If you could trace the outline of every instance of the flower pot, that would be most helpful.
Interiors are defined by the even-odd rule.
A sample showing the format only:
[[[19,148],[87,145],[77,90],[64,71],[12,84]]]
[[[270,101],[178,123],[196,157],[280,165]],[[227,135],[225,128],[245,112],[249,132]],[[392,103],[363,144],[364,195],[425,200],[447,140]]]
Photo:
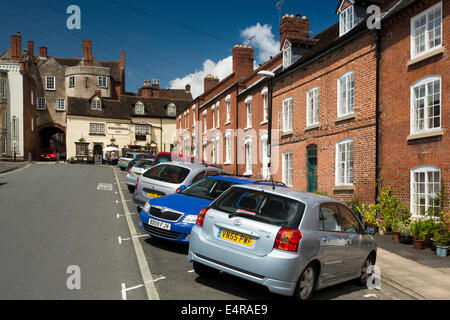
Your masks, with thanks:
[[[425,241],[423,240],[414,240],[414,249],[421,250],[425,248],[425,243],[424,245]]]
[[[408,236],[400,236],[400,243],[407,244],[411,244],[413,240],[413,238]]]
[[[393,240],[395,241],[399,241],[400,239],[400,233],[396,231],[394,231],[393,234]]]
[[[436,246],[436,255],[440,257],[447,257],[448,246],[442,247],[444,246]]]

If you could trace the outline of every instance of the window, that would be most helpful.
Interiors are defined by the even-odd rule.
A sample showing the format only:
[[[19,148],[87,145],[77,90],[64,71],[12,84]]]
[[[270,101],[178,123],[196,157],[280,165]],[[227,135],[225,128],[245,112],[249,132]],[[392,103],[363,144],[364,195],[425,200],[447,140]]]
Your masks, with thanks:
[[[423,166],[411,170],[411,210],[413,215],[416,216],[423,217],[429,215],[435,215],[435,210],[437,216],[439,213],[440,204],[436,201],[438,193],[440,192],[440,169],[432,166]]]
[[[102,103],[100,99],[98,98],[94,99],[93,99],[91,103],[91,108],[94,110],[101,110],[102,108]]]
[[[246,129],[251,128],[252,128],[252,99],[253,98],[249,97],[245,100],[246,108],[246,125]]]
[[[421,80],[411,87],[412,100],[411,113],[411,132],[414,133],[429,130],[441,128],[441,76],[433,76]]]
[[[135,132],[136,130],[136,135],[146,135],[150,134],[150,125],[144,124],[136,124]]]
[[[193,157],[198,157],[197,149],[196,134],[194,131],[192,134],[192,141]]]
[[[354,179],[353,167],[354,159],[354,143],[352,139],[347,139],[342,141],[337,144],[336,153],[336,186],[343,186],[347,185],[349,186],[353,185]]]
[[[203,143],[202,153],[203,151],[203,160],[206,161],[207,161],[207,143],[205,140]]]
[[[59,111],[64,111],[65,109],[65,99],[56,99],[56,110]]]
[[[263,123],[267,122],[268,120],[268,89],[266,88],[264,88],[262,92],[263,108]]]
[[[6,154],[7,152],[7,139],[5,138],[3,138],[2,143],[2,154]]]
[[[285,133],[292,132],[293,114],[293,98],[289,98],[283,101],[282,116],[282,131]]]
[[[349,115],[354,113],[354,72],[350,71],[341,76],[338,81],[338,117]]]
[[[268,179],[269,177],[268,162],[269,164],[268,151],[268,135],[267,133],[263,133],[261,136],[262,165],[262,175],[263,179]]]
[[[35,92],[31,91],[31,105],[34,105],[34,93]]]
[[[340,36],[344,35],[345,34],[350,31],[354,27],[355,23],[354,14],[354,6],[351,6],[341,12],[340,15]]]
[[[308,91],[307,96],[307,126],[310,126],[315,125],[319,123],[319,107],[320,91],[319,87],[315,87]]]
[[[69,87],[71,88],[75,87],[75,78],[76,77],[72,76],[70,77],[69,78]]]
[[[34,131],[34,118],[31,118],[31,127],[33,133]]]
[[[184,167],[167,164],[164,164],[150,169],[142,175],[146,178],[173,184],[178,184],[182,183],[186,179],[190,172],[190,169],[184,168]]]
[[[362,229],[358,220],[351,211],[347,208],[341,205],[339,205],[339,210],[341,214],[341,226],[344,232],[349,233],[358,233],[362,231]]]
[[[283,68],[286,68],[290,66],[292,62],[292,52],[291,47],[289,47],[283,50]]]
[[[145,113],[145,109],[144,104],[139,102],[135,106],[135,114],[140,115],[146,114]]]
[[[289,188],[293,186],[293,153],[290,151],[288,151],[283,153],[282,158],[282,182],[286,184]]]
[[[37,109],[40,110],[46,110],[46,99],[44,98],[37,98]]]
[[[82,143],[76,143],[76,156],[88,156],[89,154],[88,144]]]
[[[212,109],[212,128],[214,128],[216,123],[215,120],[215,106],[213,106]]]
[[[107,88],[107,77],[103,76],[99,76],[98,79],[98,86],[103,88]]]
[[[6,84],[3,80],[1,83],[1,94],[2,98],[6,99]]]
[[[231,95],[227,96],[225,100],[226,104],[227,123],[227,124],[231,122],[231,96],[229,96]]]
[[[411,19],[411,55],[413,59],[428,52],[434,49],[442,46],[442,2],[441,2],[415,17]]]
[[[252,148],[253,142],[251,137],[247,137],[245,140],[244,144],[245,154],[245,163],[246,173],[245,171],[244,175],[252,175],[252,164],[253,166],[252,157],[252,153],[253,149]]]
[[[191,127],[195,127],[196,123],[196,109],[195,105],[192,109],[193,117],[193,126]]]
[[[55,77],[53,76],[47,76],[46,79],[46,90],[50,90],[54,91],[55,89]]]
[[[228,131],[227,129],[227,132],[225,134],[225,142],[226,156],[226,160],[225,164],[231,164],[231,145],[232,131]]]
[[[206,109],[203,113],[204,129],[204,134],[208,133],[207,132],[207,111]]]
[[[338,221],[338,212],[337,208],[335,204],[322,204],[320,210],[319,225],[319,229],[322,231],[337,232],[341,232],[342,230],[341,226]]]
[[[105,124],[99,123],[90,123],[90,134],[105,134]]]
[[[216,105],[217,121],[217,128],[221,127],[220,126],[220,104],[219,101]]]

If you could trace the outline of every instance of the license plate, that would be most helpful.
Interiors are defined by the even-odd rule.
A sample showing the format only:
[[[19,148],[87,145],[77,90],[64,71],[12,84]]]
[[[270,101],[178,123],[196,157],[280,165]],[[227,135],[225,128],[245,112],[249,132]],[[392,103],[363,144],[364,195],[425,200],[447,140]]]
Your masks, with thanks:
[[[170,224],[155,220],[150,218],[148,224],[151,226],[162,229],[171,231],[171,226]]]
[[[156,198],[162,197],[161,196],[161,195],[154,193],[147,193],[147,197]]]
[[[218,237],[225,240],[243,245],[250,247],[252,247],[254,242],[254,238],[237,233],[226,230],[221,229],[219,232]]]

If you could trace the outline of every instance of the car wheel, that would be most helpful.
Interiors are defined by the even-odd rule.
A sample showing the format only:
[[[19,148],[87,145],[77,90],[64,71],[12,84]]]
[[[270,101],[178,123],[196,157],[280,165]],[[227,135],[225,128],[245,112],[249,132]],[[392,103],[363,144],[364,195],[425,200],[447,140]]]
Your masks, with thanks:
[[[309,264],[305,269],[301,275],[297,284],[297,286],[294,294],[294,298],[298,300],[306,300],[310,298],[314,289],[316,278],[316,269],[313,264]]]
[[[137,207],[136,208],[138,213],[140,213],[142,209],[143,208]]]
[[[121,170],[124,171],[127,169],[120,167]]]
[[[369,278],[373,271],[372,272],[368,272],[370,267],[374,265],[374,260],[373,256],[369,256],[365,261],[362,267],[361,268],[361,274],[359,278],[357,279],[357,283],[361,286],[366,286],[368,278]]]
[[[214,269],[205,265],[199,263],[195,261],[193,263],[194,271],[201,277],[206,277],[204,278],[211,277],[212,277],[218,274],[219,272],[219,270]]]
[[[135,187],[133,186],[128,186],[128,189],[130,193],[134,193],[135,189]]]

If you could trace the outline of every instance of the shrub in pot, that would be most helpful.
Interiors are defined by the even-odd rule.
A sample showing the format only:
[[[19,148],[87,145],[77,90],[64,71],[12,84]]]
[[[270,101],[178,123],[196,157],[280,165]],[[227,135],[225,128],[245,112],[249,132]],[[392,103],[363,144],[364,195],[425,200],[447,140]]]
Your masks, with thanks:
[[[411,225],[414,241],[414,248],[419,250],[425,248],[424,243],[426,236],[426,226],[423,220],[422,219],[418,219]]]
[[[449,242],[449,233],[446,229],[442,228],[440,228],[435,232],[434,237],[434,242],[436,246],[436,255],[442,257],[447,257],[448,246]]]
[[[413,240],[412,233],[411,225],[405,222],[400,222],[398,225],[399,232],[400,236],[400,242],[406,244],[411,244]]]
[[[392,223],[393,240],[398,241],[400,240],[400,232],[398,231],[399,229],[399,224],[401,221],[402,220],[394,219]]]

